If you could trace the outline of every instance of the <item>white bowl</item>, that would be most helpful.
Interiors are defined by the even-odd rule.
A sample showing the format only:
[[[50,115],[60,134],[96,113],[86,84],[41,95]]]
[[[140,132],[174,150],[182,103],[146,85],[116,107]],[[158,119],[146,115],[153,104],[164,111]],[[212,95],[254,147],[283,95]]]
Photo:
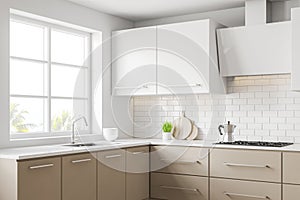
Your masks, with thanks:
[[[104,139],[111,142],[116,140],[118,137],[118,129],[116,128],[104,128],[103,131],[103,135]]]

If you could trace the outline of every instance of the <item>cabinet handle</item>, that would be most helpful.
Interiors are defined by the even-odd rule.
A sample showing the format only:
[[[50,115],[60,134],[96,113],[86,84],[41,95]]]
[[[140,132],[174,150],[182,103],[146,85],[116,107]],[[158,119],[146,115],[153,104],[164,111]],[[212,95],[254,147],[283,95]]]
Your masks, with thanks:
[[[92,160],[90,159],[84,159],[80,160],[76,160],[70,161],[74,164],[79,163],[88,162]]]
[[[122,156],[120,155],[108,155],[110,156],[105,156],[106,159],[117,158]]]
[[[183,164],[197,164],[201,165],[202,163],[199,161],[182,161],[184,160],[180,161],[176,161],[174,162],[170,160],[165,159],[161,159],[161,161],[164,161],[172,163]]]
[[[167,186],[161,185],[160,188],[167,189],[178,190],[187,191],[191,191],[201,193],[199,190],[200,189],[192,188],[185,188],[181,187]]]
[[[44,165],[31,166],[28,168],[32,170],[36,169],[47,168],[52,167],[55,165],[53,164],[46,164]]]
[[[224,192],[224,195],[228,196],[230,199],[230,196],[243,197],[258,199],[266,199],[271,200],[271,198],[267,196],[261,196],[249,195],[236,193],[232,193]]]
[[[133,155],[136,155],[145,153],[147,153],[142,151],[140,152],[132,152]]]
[[[268,165],[254,165],[242,164],[230,163],[226,163],[225,161],[224,165],[234,167],[242,167],[257,168],[272,168]]]

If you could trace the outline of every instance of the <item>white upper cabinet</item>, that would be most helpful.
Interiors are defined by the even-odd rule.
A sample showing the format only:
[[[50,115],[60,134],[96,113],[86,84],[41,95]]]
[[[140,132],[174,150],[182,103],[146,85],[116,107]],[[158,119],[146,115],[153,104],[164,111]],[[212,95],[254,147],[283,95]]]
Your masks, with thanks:
[[[225,87],[222,79],[219,75],[219,68],[217,56],[216,29],[221,26],[208,19],[206,20],[195,21],[158,26],[157,30],[158,66],[157,78],[158,82],[158,94],[182,94],[205,93],[224,93]]]
[[[152,95],[156,94],[156,27],[149,27],[145,28],[142,28],[125,30],[113,32],[112,37],[112,93],[115,95]]]
[[[208,19],[204,20],[172,24],[155,27],[149,27],[118,31],[113,33],[112,46],[112,89],[114,95],[129,95],[136,96],[140,95],[167,94],[182,94],[205,93],[224,93],[226,89],[225,83],[219,72],[219,65],[217,55],[216,28],[220,27],[220,25]]]
[[[292,67],[291,86],[292,90],[296,91],[300,91],[300,46],[300,8],[296,8],[292,9],[292,53]]]
[[[273,23],[269,24],[240,27],[221,29],[217,31],[218,35],[219,52],[221,71],[222,76],[240,76],[251,75],[274,74],[291,73],[291,68],[292,64],[291,60],[292,52],[292,29],[291,22],[281,22],[279,23]]]

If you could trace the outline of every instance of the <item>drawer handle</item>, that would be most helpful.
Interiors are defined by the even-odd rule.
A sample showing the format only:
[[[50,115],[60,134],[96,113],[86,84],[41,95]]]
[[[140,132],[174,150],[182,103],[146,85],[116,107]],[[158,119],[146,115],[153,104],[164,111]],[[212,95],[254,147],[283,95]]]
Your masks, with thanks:
[[[226,163],[225,161],[224,165],[228,166],[237,167],[242,167],[257,168],[272,168],[268,165],[254,165],[242,164],[230,163]]]
[[[42,165],[32,166],[28,168],[32,170],[36,169],[47,168],[52,167],[55,165],[53,164],[44,164],[46,165]]]
[[[183,161],[177,161],[173,162],[172,160],[162,159],[160,160],[163,161],[173,163],[171,162],[175,163],[180,164],[197,164],[201,165],[202,163],[199,161],[187,161],[181,160]]]
[[[121,157],[121,155],[108,155],[110,156],[105,156],[106,159],[109,159]]]
[[[266,199],[271,200],[271,198],[267,196],[259,196],[249,195],[236,193],[232,193],[224,192],[225,195],[229,197],[232,196],[240,197],[244,197],[258,199]]]
[[[78,160],[70,161],[74,164],[80,163],[87,162],[91,161],[91,159],[81,159],[83,160]]]
[[[192,188],[185,188],[181,187],[167,186],[161,185],[160,188],[167,189],[176,190],[187,191],[191,191],[199,193],[202,193],[198,190],[200,189]]]
[[[145,153],[146,152],[140,151],[142,152],[134,152],[132,153],[133,155],[137,155]]]

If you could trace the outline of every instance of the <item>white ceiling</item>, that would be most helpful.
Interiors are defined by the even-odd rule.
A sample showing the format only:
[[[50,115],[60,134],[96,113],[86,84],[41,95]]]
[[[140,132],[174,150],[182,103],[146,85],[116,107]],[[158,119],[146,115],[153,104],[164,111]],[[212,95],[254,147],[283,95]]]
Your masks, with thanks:
[[[134,21],[139,21],[164,17],[180,15],[217,10],[230,8],[244,6],[244,0],[68,0],[76,3],[91,8],[98,10],[102,12],[125,18]]]

